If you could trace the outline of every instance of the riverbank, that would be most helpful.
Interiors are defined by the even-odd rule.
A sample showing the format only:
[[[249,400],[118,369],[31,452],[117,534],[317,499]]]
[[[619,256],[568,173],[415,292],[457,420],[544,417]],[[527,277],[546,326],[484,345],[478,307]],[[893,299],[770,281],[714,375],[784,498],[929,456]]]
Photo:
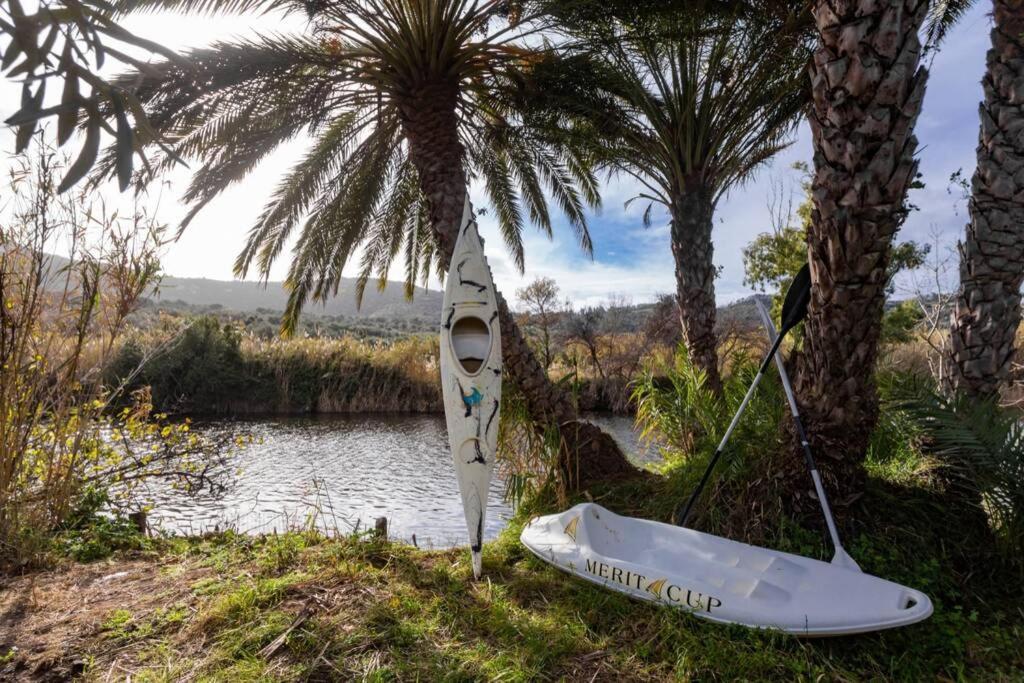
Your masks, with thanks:
[[[263,338],[245,332],[241,327],[208,316],[194,319],[182,330],[177,323],[137,332],[126,340],[105,372],[111,385],[127,382],[129,391],[149,386],[155,409],[168,413],[196,416],[325,415],[336,414],[399,413],[443,414],[437,335],[415,335],[392,340],[369,340],[350,337]],[[599,377],[559,367],[551,375],[560,381],[569,373],[576,379],[570,385],[580,410],[630,414],[628,376]]]
[[[130,378],[129,389],[149,386],[154,405],[159,411],[190,415],[289,415],[346,413],[443,413],[436,336],[415,336],[391,342],[361,340],[353,337],[310,337],[290,339],[264,339],[248,334],[232,324],[222,324],[213,317],[200,317],[183,329],[153,329],[137,333],[126,341],[107,371],[111,384]]]
[[[928,591],[936,613],[923,624],[881,633],[833,639],[805,640],[708,623],[678,611],[636,602],[559,573],[524,550],[517,540],[526,512],[484,550],[484,579],[474,582],[465,550],[427,552],[362,535],[333,538],[302,532],[252,538],[231,534],[152,542],[149,549],[90,564],[67,564],[53,571],[7,580],[0,595],[0,678],[29,681],[83,679],[254,681],[259,680],[570,680],[575,681],[770,680],[1019,680],[1024,674],[1024,602],[1019,581],[964,532],[961,521],[947,518],[925,490],[895,492],[891,486],[875,479],[866,501],[877,509],[848,547],[865,570]],[[615,510],[649,515],[668,500],[667,481],[659,476],[594,490],[591,495]],[[790,529],[774,537],[772,546],[825,558],[830,550],[814,533]]]

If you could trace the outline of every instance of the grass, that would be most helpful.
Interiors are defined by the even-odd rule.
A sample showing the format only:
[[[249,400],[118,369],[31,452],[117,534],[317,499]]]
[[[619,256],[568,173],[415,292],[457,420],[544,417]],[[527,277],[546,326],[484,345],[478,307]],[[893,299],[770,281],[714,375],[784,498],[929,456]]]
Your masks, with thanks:
[[[682,612],[635,601],[570,578],[531,556],[516,540],[527,512],[485,550],[485,579],[473,582],[467,554],[461,550],[426,552],[402,545],[354,537],[327,539],[308,532],[253,538],[230,534],[169,542],[141,566],[169,586],[191,578],[173,604],[119,605],[105,613],[96,632],[85,630],[74,646],[85,663],[84,680],[105,680],[108,675],[129,672],[135,681],[418,680],[779,680],[1020,680],[1024,675],[1024,619],[1021,587],[996,560],[963,535],[955,519],[936,525],[936,501],[926,488],[913,490],[873,477],[869,498],[878,512],[867,517],[867,528],[850,540],[850,550],[865,570],[924,590],[935,600],[935,616],[921,624],[884,633],[814,641],[708,623]],[[609,507],[641,515],[664,507],[667,479],[652,478],[592,491],[593,496]],[[790,528],[776,536],[778,546],[818,557],[829,551],[817,533]]]

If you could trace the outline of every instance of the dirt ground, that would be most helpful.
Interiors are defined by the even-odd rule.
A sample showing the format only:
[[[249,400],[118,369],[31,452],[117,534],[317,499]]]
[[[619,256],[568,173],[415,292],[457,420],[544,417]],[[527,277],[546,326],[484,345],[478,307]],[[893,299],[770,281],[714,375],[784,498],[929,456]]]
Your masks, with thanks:
[[[0,667],[0,681],[63,681],[81,673],[86,665],[86,660],[104,622],[115,610],[124,609],[143,616],[167,604],[192,604],[195,598],[189,586],[211,572],[208,568],[176,565],[169,573],[157,560],[133,560],[77,565],[18,578],[0,579],[0,653],[13,652]],[[113,661],[118,653],[107,650],[102,658]]]

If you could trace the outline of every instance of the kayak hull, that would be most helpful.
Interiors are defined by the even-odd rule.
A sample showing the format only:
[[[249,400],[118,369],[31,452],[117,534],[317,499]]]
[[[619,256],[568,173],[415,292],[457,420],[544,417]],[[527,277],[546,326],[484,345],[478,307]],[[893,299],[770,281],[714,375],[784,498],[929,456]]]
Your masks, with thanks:
[[[570,574],[632,597],[681,608],[710,621],[781,631],[800,636],[834,636],[861,633],[909,625],[926,619],[933,611],[929,597],[916,590],[846,567],[733,541],[681,527],[617,515],[595,504],[585,503],[559,514],[536,518],[524,528],[520,540],[537,557]]]
[[[474,574],[479,577],[482,565],[481,550],[486,520],[487,499],[495,461],[500,412],[502,369],[501,345],[496,294],[468,197],[447,278],[440,335],[440,365],[448,437],[467,524]]]

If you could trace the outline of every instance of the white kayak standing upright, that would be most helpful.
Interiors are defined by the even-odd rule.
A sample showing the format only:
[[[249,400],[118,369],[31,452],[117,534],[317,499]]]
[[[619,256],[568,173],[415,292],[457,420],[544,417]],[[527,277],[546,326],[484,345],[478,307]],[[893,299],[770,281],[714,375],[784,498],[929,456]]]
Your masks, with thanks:
[[[488,494],[495,461],[499,421],[502,375],[502,358],[496,293],[467,193],[462,221],[450,264],[444,296],[440,342],[440,366],[448,435],[468,529],[474,576],[479,578],[482,566],[481,551],[485,526]]]

